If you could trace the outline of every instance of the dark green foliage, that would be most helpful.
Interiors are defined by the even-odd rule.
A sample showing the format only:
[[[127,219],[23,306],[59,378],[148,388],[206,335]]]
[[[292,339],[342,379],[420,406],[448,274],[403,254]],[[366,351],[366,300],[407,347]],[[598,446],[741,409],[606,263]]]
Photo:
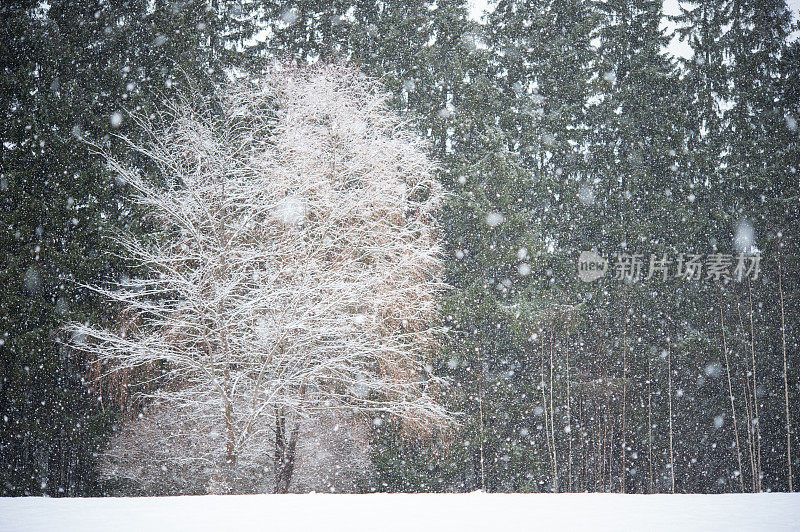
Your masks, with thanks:
[[[125,146],[112,135],[139,135],[139,131],[129,122],[127,112],[151,113],[179,86],[194,78],[202,84],[221,71],[224,52],[214,46],[214,36],[222,31],[220,19],[205,10],[205,2],[174,3],[57,1],[44,4],[23,1],[4,3],[0,11],[2,18],[0,60],[2,66],[2,173],[0,177],[0,237],[3,251],[0,279],[3,285],[0,316],[0,495],[82,495],[99,493],[93,469],[94,454],[101,450],[113,413],[100,402],[83,357],[59,344],[62,325],[73,320],[117,320],[83,284],[101,284],[121,274],[125,267],[114,257],[111,236],[115,228],[138,223],[123,199],[123,184],[113,182],[96,150],[107,150],[123,155]]]
[[[734,491],[755,486],[751,454],[761,433],[762,489],[786,489],[785,434],[778,272],[779,258],[784,295],[791,406],[798,402],[798,230],[800,142],[800,44],[786,41],[794,27],[784,1],[719,0],[683,3],[672,35],[664,27],[661,1],[500,0],[485,25],[468,20],[465,2],[231,2],[143,3],[54,2],[46,13],[35,3],[17,2],[2,8],[3,169],[0,184],[0,236],[6,256],[0,274],[3,283],[0,412],[0,493],[96,493],[90,458],[101,446],[110,418],[84,382],[85,362],[53,342],[67,319],[113,319],[79,283],[99,283],[122,272],[103,237],[112,227],[136,222],[101,163],[78,138],[118,151],[111,133],[134,134],[123,110],[158,111],[162,99],[192,79],[201,87],[233,62],[256,68],[261,60],[349,61],[382,80],[396,94],[395,106],[416,122],[441,166],[440,178],[451,193],[440,217],[452,289],[442,300],[442,320],[448,331],[434,370],[453,384],[444,399],[463,422],[439,444],[406,437],[390,419],[374,430],[375,489],[382,491],[491,491],[616,490],[647,492],[671,490],[667,383],[671,369],[676,491]],[[753,225],[763,258],[761,278],[751,283],[674,279],[630,283],[609,278],[588,285],[575,278],[577,253],[594,248],[607,259],[623,251],[676,258],[679,253],[735,253],[733,235],[742,220]],[[692,59],[675,59],[664,50],[675,35],[692,47]],[[734,433],[728,393],[729,369],[739,430]],[[744,470],[740,483],[735,438],[738,431]],[[721,322],[724,318],[729,362],[725,367]],[[109,122],[114,112],[123,112],[118,131]],[[800,456],[799,434],[793,434],[795,457]],[[800,423],[795,407],[789,422]]]

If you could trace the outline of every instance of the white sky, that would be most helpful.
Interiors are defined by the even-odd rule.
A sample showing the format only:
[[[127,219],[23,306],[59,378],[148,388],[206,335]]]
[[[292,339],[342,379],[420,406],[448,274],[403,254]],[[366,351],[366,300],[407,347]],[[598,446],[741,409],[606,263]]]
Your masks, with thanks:
[[[469,0],[471,7],[470,14],[473,19],[480,20],[483,12],[489,5],[489,0]],[[687,44],[680,42],[676,37],[670,44],[668,48],[674,55],[678,56],[687,57],[691,55],[690,50]],[[679,0],[664,0],[663,7],[665,15],[670,15],[679,14]],[[787,0],[787,4],[792,11],[796,21],[800,15],[800,0]],[[792,36],[797,39],[797,33]]]

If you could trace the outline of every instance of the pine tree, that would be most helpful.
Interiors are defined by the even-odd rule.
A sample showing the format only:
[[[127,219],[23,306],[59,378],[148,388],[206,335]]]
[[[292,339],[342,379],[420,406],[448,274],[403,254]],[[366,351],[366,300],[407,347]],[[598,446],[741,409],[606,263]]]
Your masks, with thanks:
[[[0,180],[0,215],[4,256],[0,275],[5,287],[1,305],[0,388],[1,494],[71,495],[98,493],[99,487],[92,469],[93,455],[100,449],[109,430],[113,406],[99,401],[97,384],[87,375],[87,361],[59,343],[61,326],[69,320],[103,320],[108,309],[80,285],[116,278],[128,268],[108,252],[114,251],[107,236],[116,228],[137,223],[129,205],[121,198],[124,185],[110,177],[91,145],[123,153],[113,134],[137,134],[125,111],[154,112],[167,92],[194,79],[198,84],[220,73],[224,54],[211,44],[226,19],[206,10],[206,2],[175,4],[139,2],[113,2],[100,5],[81,1],[57,1],[46,4],[22,1],[2,5],[2,61],[3,66],[2,149],[3,171]]]
[[[797,45],[788,43],[788,36],[798,26],[791,23],[791,13],[784,1],[754,2],[733,0],[731,4],[732,24],[726,36],[726,47],[731,63],[730,81],[733,88],[725,120],[728,149],[724,159],[727,220],[731,225],[747,221],[759,236],[758,245],[765,257],[764,283],[753,287],[755,301],[778,301],[783,294],[790,300],[796,296],[797,285],[789,281],[797,276],[796,261],[799,243],[796,237],[797,160],[800,155],[800,138],[797,131],[797,103],[798,69],[795,61]],[[791,437],[799,420],[788,405],[797,399],[796,388],[786,384],[797,380],[797,359],[790,356],[784,381],[784,361],[758,352],[761,380],[772,392],[759,400],[762,413],[759,418],[760,430],[765,437],[775,435],[761,446],[775,447],[774,455],[766,458],[772,465],[763,480],[764,488],[788,490],[791,483],[788,476],[798,465],[786,463],[788,455],[797,456],[797,438]],[[785,336],[796,336],[797,317],[788,313],[785,328],[781,327],[782,315],[777,305],[769,304],[763,338],[779,352]],[[778,285],[779,267],[782,271],[783,285]]]

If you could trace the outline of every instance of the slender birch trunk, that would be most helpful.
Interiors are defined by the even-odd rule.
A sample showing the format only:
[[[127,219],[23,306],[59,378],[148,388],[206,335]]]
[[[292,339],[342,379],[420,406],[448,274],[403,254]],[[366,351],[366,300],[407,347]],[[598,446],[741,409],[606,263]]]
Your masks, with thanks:
[[[723,341],[723,349],[728,385],[729,395],[731,407],[733,425],[739,472],[739,476],[741,491],[744,492],[744,487],[742,461],[735,406],[730,369],[727,351],[727,347],[724,322],[723,310],[720,308],[721,325]]]
[[[610,409],[610,390],[608,387],[608,375],[606,371],[605,378],[606,388],[605,393],[606,403],[604,413],[604,425],[603,423],[604,433],[603,437],[604,445],[604,464],[607,464],[607,471],[608,483],[605,487],[605,491],[610,491],[613,487],[612,481],[613,465],[613,427]],[[608,452],[608,461],[605,463],[605,453]],[[612,424],[610,430],[609,429],[609,424]],[[605,475],[604,477],[604,486],[605,484]]]
[[[554,333],[555,325],[553,324],[551,331],[550,358],[550,380],[549,384],[550,404],[550,424],[553,447],[554,476],[554,491],[559,492],[557,449],[555,437],[554,410],[553,388],[554,384],[553,372],[554,368]]]
[[[608,453],[609,453],[608,460],[608,491],[613,490],[613,460],[614,438],[614,427],[613,420],[609,420],[610,424],[611,424],[610,429],[608,432],[609,436]]]
[[[749,377],[746,373],[742,378],[742,382],[746,411],[746,420],[747,446],[751,472],[751,488],[752,492],[756,492],[757,473],[756,469],[755,456],[754,422],[753,405],[751,402],[751,394]],[[739,321],[739,328],[743,333],[744,329],[740,301],[737,295],[737,313]]]
[[[622,446],[621,457],[621,492],[626,493],[626,447],[627,443],[626,438],[626,407],[627,399],[626,395],[627,391],[627,340],[626,336],[627,332],[627,298],[624,306],[625,310],[623,325],[623,340],[622,344],[623,364],[623,369],[622,384],[623,388],[622,399],[622,411],[621,442]]]
[[[604,479],[603,475],[604,471],[604,437],[603,426],[600,409],[596,404],[595,409],[597,420],[597,436],[596,440],[597,456],[597,461],[595,465],[596,472],[595,473],[595,485],[598,490],[605,491],[604,486]]]
[[[760,419],[759,414],[758,393],[756,371],[756,364],[754,346],[754,331],[753,316],[752,297],[751,282],[748,277],[749,312],[750,326],[750,340],[751,354],[752,374],[753,390],[754,412],[754,420],[756,441],[757,459],[757,491],[761,493],[762,489],[761,447]]]
[[[671,493],[675,493],[675,468],[673,444],[673,424],[672,401],[672,383],[671,360],[671,343],[669,335],[667,336],[668,368],[668,402],[669,432],[670,471],[671,477]]]
[[[791,435],[789,402],[788,391],[788,369],[786,349],[785,320],[783,291],[782,290],[782,276],[780,264],[780,260],[778,257],[779,290],[780,296],[781,318],[781,327],[783,366],[784,393],[785,405],[786,427],[787,451],[787,471],[789,492],[793,492],[792,466],[791,449]]]
[[[555,479],[555,465],[553,451],[550,438],[549,419],[549,409],[547,401],[547,394],[545,376],[545,357],[546,351],[545,336],[542,332],[541,370],[541,377],[540,384],[542,399],[542,411],[544,418],[544,426],[547,446],[548,456],[551,466],[551,477]]]
[[[570,373],[569,348],[569,328],[571,321],[571,317],[566,329],[565,338],[566,347],[565,351],[566,363],[566,411],[567,425],[566,423],[568,446],[568,467],[567,490],[568,492],[572,491],[572,466],[573,462],[572,449],[572,434],[571,411],[571,404]]]
[[[652,399],[651,384],[652,380],[651,361],[650,354],[647,354],[648,366],[648,376],[647,380],[648,396],[648,454],[649,476],[649,492],[652,493],[654,484],[653,481],[653,471],[652,448],[653,439],[652,434]]]
[[[746,426],[748,441],[748,451],[751,473],[751,491],[756,493],[757,474],[755,460],[755,444],[753,434],[753,426],[752,407],[750,401],[750,392],[749,379],[745,376],[742,381],[746,410]]]
[[[481,491],[486,492],[485,473],[484,439],[485,435],[484,426],[483,400],[483,388],[482,384],[483,378],[483,366],[481,362],[478,372],[478,399],[479,413],[480,433],[479,456],[480,464],[481,486]]]

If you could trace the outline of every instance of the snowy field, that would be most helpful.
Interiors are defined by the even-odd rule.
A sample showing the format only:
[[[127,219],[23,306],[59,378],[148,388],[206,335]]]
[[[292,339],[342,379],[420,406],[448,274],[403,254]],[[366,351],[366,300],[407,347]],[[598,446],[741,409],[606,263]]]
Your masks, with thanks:
[[[27,498],[0,498],[0,530],[5,531],[204,531],[295,530],[300,531],[425,530],[445,531],[450,530],[610,530],[678,531],[711,530],[749,531],[800,530],[800,494],[652,495],[583,494],[396,494],[342,495],[332,494],[213,496],[145,498],[93,498],[79,499]]]

